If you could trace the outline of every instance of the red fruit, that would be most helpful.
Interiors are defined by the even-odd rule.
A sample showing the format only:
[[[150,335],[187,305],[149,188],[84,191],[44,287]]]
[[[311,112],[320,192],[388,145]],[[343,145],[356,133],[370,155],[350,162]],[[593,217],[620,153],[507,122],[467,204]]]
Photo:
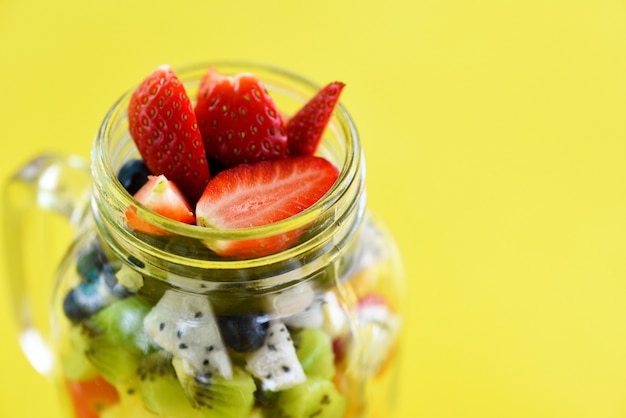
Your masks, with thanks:
[[[289,151],[292,156],[303,155],[314,155],[325,129],[336,106],[340,95],[345,85],[340,82],[334,82],[329,84],[322,89],[311,99],[292,117],[287,121],[286,130],[289,146]]]
[[[377,293],[368,293],[362,297],[358,300],[357,305],[360,308],[364,308],[370,306],[380,306],[389,307],[389,303],[388,303],[386,298],[382,295]]]
[[[284,158],[288,151],[287,140],[282,119],[272,99],[261,82],[253,75],[246,73],[231,77],[219,75],[214,68],[209,68],[200,84],[195,112],[207,154],[228,167],[233,167],[243,163],[253,163],[258,161]]]
[[[158,176],[149,176],[147,183],[133,196],[136,200],[155,212],[170,219],[189,224],[195,223],[195,218],[193,210],[178,187],[173,181],[169,181],[164,175]],[[156,235],[162,235],[167,233],[163,230],[152,225],[145,220],[141,218],[136,214],[137,210],[136,206],[132,206],[126,211],[127,222],[128,226],[134,230]]]
[[[210,181],[196,207],[197,225],[222,230],[242,229],[265,225],[282,220],[297,214],[313,205],[332,187],[338,176],[338,170],[329,162],[321,157],[303,156],[238,166],[221,172]],[[289,247],[302,235],[302,229],[296,229],[291,231],[268,237],[243,241],[222,241],[206,243],[212,250],[223,256],[239,258],[247,258],[273,254]]]
[[[74,381],[66,380],[65,384],[69,393],[74,409],[76,418],[98,418],[102,410],[119,402],[119,394],[115,388],[100,376],[93,379],[84,381]]]
[[[132,95],[128,109],[129,131],[146,165],[154,175],[163,175],[177,183],[190,201],[195,202],[202,193],[210,177],[204,147],[191,102],[181,81],[169,66],[163,66],[158,68],[139,85]]]

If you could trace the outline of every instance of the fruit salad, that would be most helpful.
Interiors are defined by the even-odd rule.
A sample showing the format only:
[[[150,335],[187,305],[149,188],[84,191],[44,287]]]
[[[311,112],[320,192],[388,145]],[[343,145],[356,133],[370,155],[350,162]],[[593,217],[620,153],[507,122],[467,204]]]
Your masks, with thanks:
[[[196,418],[311,417],[332,418],[365,416],[369,382],[386,378],[393,362],[401,321],[392,293],[384,285],[384,276],[392,271],[390,251],[377,224],[367,217],[361,229],[359,242],[350,248],[350,262],[330,266],[313,280],[244,297],[182,291],[142,272],[140,259],[121,260],[96,236],[72,255],[74,282],[63,295],[63,314],[69,336],[61,354],[63,379],[76,418]],[[247,72],[228,77],[209,67],[192,97],[173,69],[163,65],[150,74],[133,92],[128,107],[128,130],[139,157],[127,160],[117,171],[117,180],[134,200],[124,211],[124,224],[130,234],[156,239],[165,244],[177,241],[175,234],[150,222],[140,211],[149,210],[158,216],[197,228],[230,231],[275,224],[310,209],[336,185],[341,170],[317,151],[344,87],[340,81],[327,84],[294,114],[282,114],[259,78]],[[203,240],[192,250],[216,259],[242,261],[279,254],[297,243],[309,232],[305,226],[270,235],[241,240]],[[205,285],[198,279],[198,290]]]

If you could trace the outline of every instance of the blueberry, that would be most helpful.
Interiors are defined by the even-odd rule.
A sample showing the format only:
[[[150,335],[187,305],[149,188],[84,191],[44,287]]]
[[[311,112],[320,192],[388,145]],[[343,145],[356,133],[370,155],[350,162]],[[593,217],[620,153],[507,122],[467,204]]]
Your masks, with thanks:
[[[70,291],[65,297],[63,303],[63,308],[67,317],[74,322],[79,322],[91,316],[106,306],[106,302],[102,296],[98,291],[97,284],[87,282],[83,282],[78,286]]]
[[[63,309],[66,316],[73,322],[78,322],[84,319],[89,316],[82,310],[78,303],[76,295],[76,289],[72,289],[71,291],[67,293],[63,301]]]
[[[257,314],[251,313],[252,314],[234,315],[224,315],[218,317],[218,324],[225,343],[236,352],[250,352],[260,348],[263,344],[267,335],[268,325],[267,318]]]
[[[142,159],[135,159],[127,162],[122,166],[118,173],[118,180],[127,191],[129,194],[134,195],[147,181],[148,177],[151,173]]]
[[[101,272],[106,261],[99,244],[96,242],[87,247],[78,254],[76,264],[76,268],[78,273],[86,282],[95,283],[98,281]]]
[[[104,283],[103,291],[109,293],[118,298],[123,298],[132,294],[125,287],[119,284],[115,275],[116,273],[113,267],[109,262],[106,257],[99,242],[97,240],[84,249],[78,254],[76,262],[76,270],[81,277],[84,283],[89,283],[94,285],[94,287]]]

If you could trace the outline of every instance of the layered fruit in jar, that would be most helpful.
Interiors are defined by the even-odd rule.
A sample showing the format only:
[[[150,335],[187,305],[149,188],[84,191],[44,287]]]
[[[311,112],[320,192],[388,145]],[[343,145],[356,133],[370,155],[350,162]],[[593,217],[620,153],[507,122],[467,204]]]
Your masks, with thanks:
[[[185,290],[145,271],[140,255],[120,258],[99,235],[88,235],[69,257],[71,284],[62,289],[63,329],[67,334],[60,352],[61,371],[68,399],[76,418],[166,417],[177,418],[319,417],[323,418],[372,416],[369,403],[392,377],[401,324],[395,274],[397,270],[397,252],[378,223],[366,215],[357,236],[341,256],[308,275],[306,263],[294,260],[291,273],[302,271],[302,280],[280,286],[244,291],[215,290],[209,283],[221,281],[219,270],[207,272],[207,277],[189,278]],[[201,228],[229,231],[274,224],[299,214],[314,206],[336,184],[340,170],[317,151],[345,84],[336,81],[325,86],[294,114],[282,114],[259,79],[249,72],[227,77],[208,67],[193,101],[174,71],[166,66],[156,69],[133,91],[128,108],[128,129],[139,157],[126,161],[116,172],[117,180],[135,200],[123,213],[127,231],[165,248],[184,245],[198,259],[227,260],[242,262],[281,253],[307,238],[308,228],[290,229],[268,236],[239,240],[186,240],[151,223],[144,211]]]

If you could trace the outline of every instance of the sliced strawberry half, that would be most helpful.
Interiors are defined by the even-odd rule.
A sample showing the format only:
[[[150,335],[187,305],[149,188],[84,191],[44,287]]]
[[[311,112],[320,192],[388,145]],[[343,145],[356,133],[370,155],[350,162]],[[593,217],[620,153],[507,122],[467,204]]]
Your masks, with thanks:
[[[260,80],[251,74],[245,73],[232,77],[220,75],[214,68],[209,68],[200,84],[195,112],[207,154],[228,167],[233,167],[242,163],[253,163],[258,161],[284,158],[288,151],[287,140],[282,119],[273,101]]]
[[[315,96],[306,103],[296,114],[289,118],[286,124],[286,130],[288,141],[290,154],[293,156],[302,155],[314,155],[326,127],[338,102],[340,95],[345,85],[340,82],[332,82],[317,92]]]
[[[304,156],[242,165],[223,171],[210,181],[196,207],[197,225],[222,230],[243,229],[265,225],[280,221],[297,214],[313,205],[332,187],[338,176],[338,169],[322,157]],[[208,246],[219,255],[238,258],[252,258],[276,253],[292,246],[302,233],[302,229],[297,229],[269,237],[240,241],[229,241],[207,242]]]
[[[188,224],[195,224],[195,218],[192,208],[181,191],[173,181],[169,181],[163,174],[158,176],[149,176],[147,183],[133,196],[136,200],[155,212],[170,219]],[[126,211],[127,225],[134,230],[155,235],[162,235],[167,234],[167,232],[151,224],[137,215],[137,208],[133,205]]]
[[[132,94],[128,109],[129,131],[146,165],[153,175],[163,175],[177,183],[190,201],[195,202],[201,195],[210,177],[205,151],[192,104],[181,81],[169,66],[163,66],[158,68],[141,83]]]

